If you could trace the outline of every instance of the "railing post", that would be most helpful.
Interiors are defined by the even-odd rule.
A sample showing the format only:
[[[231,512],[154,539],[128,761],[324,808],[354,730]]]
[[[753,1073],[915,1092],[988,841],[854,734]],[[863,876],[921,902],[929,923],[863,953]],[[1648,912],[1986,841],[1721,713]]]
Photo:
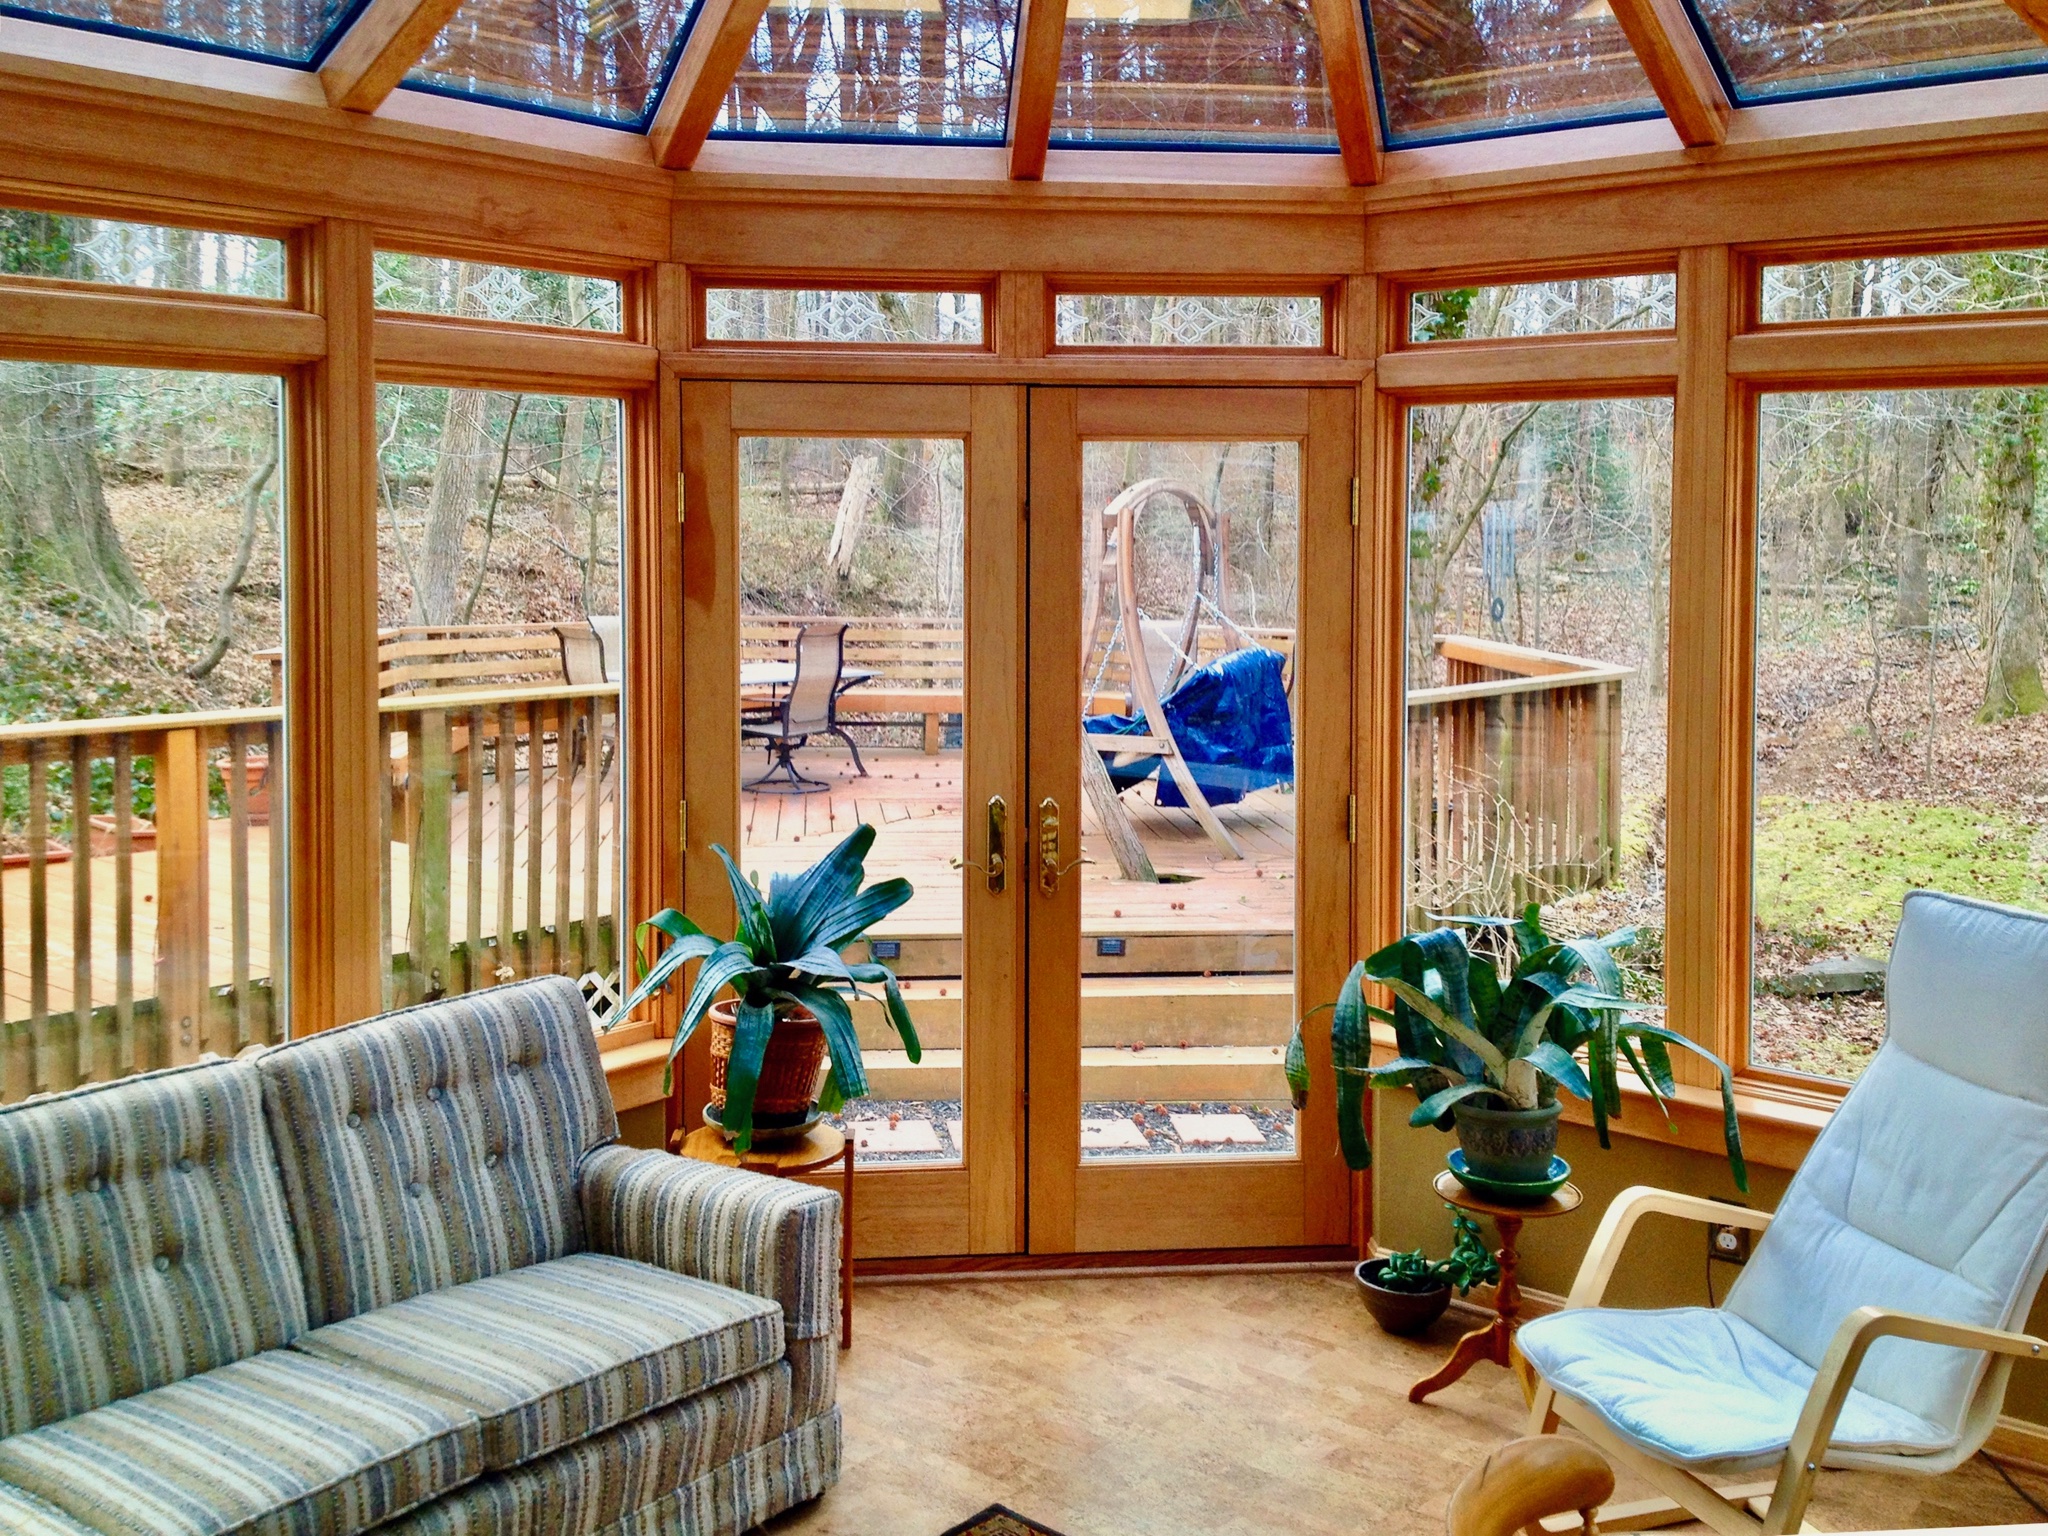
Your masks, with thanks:
[[[167,1055],[173,1065],[195,1060],[200,1052],[208,980],[208,779],[200,734],[195,728],[166,732],[156,763],[157,855],[157,995]]]
[[[446,972],[450,962],[449,920],[452,848],[450,843],[453,772],[447,712],[440,710],[422,710],[407,717],[408,764],[409,942],[411,975],[406,996],[414,1002],[450,991]]]

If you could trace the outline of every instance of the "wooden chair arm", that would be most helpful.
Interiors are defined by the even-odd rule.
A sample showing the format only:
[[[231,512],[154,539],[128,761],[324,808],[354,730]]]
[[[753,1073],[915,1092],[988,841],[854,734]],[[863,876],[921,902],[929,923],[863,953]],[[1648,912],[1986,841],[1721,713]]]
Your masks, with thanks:
[[[1783,1519],[1792,1511],[1803,1511],[1839,1415],[1869,1347],[1883,1337],[1895,1337],[2022,1358],[2041,1358],[2048,1342],[2035,1336],[1869,1306],[1851,1311],[1840,1324],[1821,1363],[1786,1452],[1770,1514]],[[1767,1529],[1787,1529],[1766,1517]]]
[[[1616,1196],[1607,1209],[1585,1255],[1566,1302],[1567,1307],[1594,1306],[1600,1302],[1618,1264],[1623,1248],[1635,1224],[1643,1215],[1658,1214],[1761,1231],[1770,1225],[1773,1213],[1650,1186],[1632,1186]]]

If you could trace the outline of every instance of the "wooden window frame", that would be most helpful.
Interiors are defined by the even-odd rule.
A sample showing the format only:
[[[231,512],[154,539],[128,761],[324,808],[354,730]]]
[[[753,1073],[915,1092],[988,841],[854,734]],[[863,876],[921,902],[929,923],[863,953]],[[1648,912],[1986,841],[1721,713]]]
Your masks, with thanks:
[[[791,272],[730,271],[697,267],[689,272],[688,347],[693,353],[721,355],[780,356],[791,360],[869,355],[902,358],[959,360],[992,357],[998,354],[1000,315],[998,276],[988,273],[942,276],[865,271]],[[708,335],[708,295],[712,289],[730,290],[956,293],[977,295],[981,299],[982,337],[978,343],[900,342],[836,342],[714,339]]]
[[[1042,284],[1044,356],[1146,359],[1175,358],[1276,358],[1309,359],[1342,356],[1344,348],[1344,277],[1313,277],[1297,280],[1207,281],[1182,275],[1152,279],[1123,275],[1092,277],[1047,273]],[[1314,347],[1269,346],[1062,344],[1057,339],[1058,302],[1062,297],[1123,297],[1270,298],[1317,298],[1322,308],[1322,340]]]

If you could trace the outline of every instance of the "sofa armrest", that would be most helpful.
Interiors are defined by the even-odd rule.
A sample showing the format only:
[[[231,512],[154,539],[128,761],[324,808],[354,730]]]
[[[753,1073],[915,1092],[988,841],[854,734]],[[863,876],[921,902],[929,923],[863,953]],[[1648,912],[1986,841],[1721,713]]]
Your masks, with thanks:
[[[777,1301],[783,1309],[787,1339],[794,1341],[830,1336],[838,1328],[840,1198],[834,1191],[658,1152],[611,1145],[591,1150],[578,1168],[578,1190],[590,1249],[647,1263]]]

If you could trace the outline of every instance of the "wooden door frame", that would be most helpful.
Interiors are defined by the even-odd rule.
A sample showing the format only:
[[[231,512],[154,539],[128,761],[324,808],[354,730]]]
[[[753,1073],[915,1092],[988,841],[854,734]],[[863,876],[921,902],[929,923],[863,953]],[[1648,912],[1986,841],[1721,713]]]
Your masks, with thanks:
[[[737,848],[740,825],[738,441],[745,436],[948,438],[965,441],[967,530],[965,551],[967,732],[963,807],[978,808],[998,793],[1010,801],[1013,827],[1021,825],[1025,544],[1023,510],[1024,391],[1014,386],[682,382],[682,693],[675,703],[683,728],[683,908],[713,930],[733,917],[729,885],[711,844]],[[979,874],[963,869],[963,1164],[858,1169],[853,1203],[857,1259],[1016,1253],[1023,1248],[1023,1124],[1024,918],[1022,870],[1013,869],[1003,894],[992,894]],[[698,1124],[710,1081],[708,1031],[686,1046],[681,1071],[687,1123]],[[982,818],[965,814],[966,859],[983,861]],[[732,721],[731,731],[702,729],[702,721]]]
[[[1025,874],[1030,970],[1028,1237],[1031,1253],[1337,1248],[1352,1241],[1352,1181],[1338,1151],[1327,1032],[1308,1031],[1309,1068],[1320,1088],[1299,1118],[1297,1158],[1082,1164],[1080,1156],[1080,882],[1063,877],[1050,895],[1039,892],[1038,804],[1050,794],[1063,811],[1062,862],[1078,859],[1081,655],[1074,641],[1081,623],[1082,445],[1086,440],[1294,440],[1302,445],[1301,569],[1330,579],[1301,582],[1295,666],[1303,729],[1297,743],[1296,999],[1304,1005],[1335,998],[1353,952],[1354,487],[1359,406],[1349,388],[1244,389],[1039,388],[1030,396],[1030,703]]]

